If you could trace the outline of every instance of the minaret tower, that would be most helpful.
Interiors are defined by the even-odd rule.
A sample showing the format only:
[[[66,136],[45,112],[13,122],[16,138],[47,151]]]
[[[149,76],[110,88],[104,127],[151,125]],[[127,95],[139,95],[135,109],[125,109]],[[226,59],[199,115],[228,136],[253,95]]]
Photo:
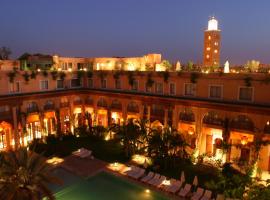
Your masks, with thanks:
[[[220,46],[221,36],[221,32],[218,28],[218,21],[213,17],[212,16],[208,22],[208,27],[206,31],[205,29],[204,36],[204,51],[203,66],[205,67],[220,66]]]

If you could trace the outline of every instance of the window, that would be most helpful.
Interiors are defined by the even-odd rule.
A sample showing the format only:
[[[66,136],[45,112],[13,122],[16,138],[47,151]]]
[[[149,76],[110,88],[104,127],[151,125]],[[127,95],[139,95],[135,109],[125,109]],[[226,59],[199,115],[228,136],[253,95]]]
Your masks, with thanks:
[[[72,88],[77,87],[81,87],[81,80],[77,78],[73,78],[72,80],[71,78],[71,86]]]
[[[222,98],[222,86],[215,85],[211,85],[209,89],[209,98],[213,98],[220,99]]]
[[[107,87],[107,83],[106,79],[102,79],[101,82],[101,88],[106,89]]]
[[[93,88],[93,80],[94,79],[90,78],[88,80],[88,88]]]
[[[132,86],[132,90],[137,91],[139,86],[138,80],[134,80]]]
[[[161,83],[156,83],[155,85],[155,89],[156,93],[161,94],[163,94],[163,84]]]
[[[188,83],[186,83],[185,86],[184,95],[189,96],[195,96],[196,92],[196,84]]]
[[[7,106],[0,106],[0,113],[7,112],[9,111],[9,107]]]
[[[43,90],[48,90],[48,80],[41,80],[40,83],[40,89]]]
[[[148,86],[150,85],[146,83],[145,86],[145,92],[149,93],[150,92],[152,91],[152,87]]]
[[[175,83],[170,83],[169,88],[169,94],[171,95],[175,95],[176,93],[176,88]]]
[[[115,89],[121,89],[121,80],[120,79],[116,79],[115,82]]]
[[[56,84],[57,88],[58,89],[63,89],[64,87],[64,80],[60,79],[58,79],[56,83],[57,85]]]
[[[246,101],[252,101],[253,99],[253,88],[251,87],[240,87],[239,90],[239,100]]]
[[[20,92],[20,82],[13,82],[15,83],[10,83],[10,92],[12,93],[16,93]]]
[[[72,63],[68,63],[68,68],[71,69],[72,69]]]

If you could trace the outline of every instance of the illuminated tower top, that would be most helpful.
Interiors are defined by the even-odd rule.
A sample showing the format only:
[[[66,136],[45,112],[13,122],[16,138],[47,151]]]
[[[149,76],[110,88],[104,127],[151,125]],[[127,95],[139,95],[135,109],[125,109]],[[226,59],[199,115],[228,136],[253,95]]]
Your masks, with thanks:
[[[214,18],[216,17],[211,17],[209,21],[208,22],[208,29],[206,30],[211,31],[218,31],[218,21]]]

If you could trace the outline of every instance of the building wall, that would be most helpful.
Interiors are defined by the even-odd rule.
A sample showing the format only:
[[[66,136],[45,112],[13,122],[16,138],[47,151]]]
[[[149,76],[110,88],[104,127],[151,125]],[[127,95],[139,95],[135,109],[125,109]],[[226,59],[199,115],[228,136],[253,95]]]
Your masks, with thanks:
[[[164,82],[164,72],[121,72],[118,77],[121,82],[121,89],[115,89],[115,82],[115,71],[93,71],[93,77],[82,76],[81,87],[72,88],[70,82],[72,78],[76,78],[76,72],[66,72],[63,89],[57,89],[55,81],[50,74],[46,77],[41,73],[35,78],[26,83],[22,75],[25,72],[19,72],[14,79],[14,83],[21,82],[21,88],[20,92],[10,92],[9,88],[11,84],[5,72],[1,72],[0,86],[0,110],[1,114],[0,123],[4,122],[10,125],[2,127],[11,127],[12,131],[6,128],[5,140],[10,142],[4,149],[12,148],[23,144],[18,141],[25,126],[30,131],[29,135],[38,132],[36,137],[48,135],[47,128],[51,134],[56,132],[55,123],[60,120],[62,130],[69,126],[71,130],[80,124],[79,120],[81,116],[86,116],[86,112],[90,112],[92,125],[101,124],[107,126],[112,120],[112,115],[118,117],[121,123],[132,117],[149,119],[152,123],[158,120],[163,125],[167,124],[179,129],[181,133],[190,135],[189,140],[194,147],[192,151],[196,151],[200,154],[207,153],[216,157],[215,139],[221,135],[225,141],[225,126],[203,120],[212,112],[216,113],[217,117],[223,120],[228,119],[230,123],[241,115],[251,120],[255,128],[251,130],[232,127],[229,131],[228,142],[240,144],[244,136],[249,136],[249,144],[257,138],[267,137],[269,133],[263,131],[270,119],[270,93],[265,92],[270,86],[261,82],[266,78],[264,74],[248,74],[252,78],[251,85],[253,89],[253,98],[249,101],[242,101],[238,100],[240,86],[246,87],[245,79],[247,74],[199,74],[196,83],[194,96],[185,95],[185,84],[191,83],[193,73],[169,73],[168,81]],[[262,149],[259,165],[264,171],[269,171],[269,146]],[[209,85],[222,85],[222,99],[209,98]],[[241,157],[241,149],[232,147],[226,159],[232,161]],[[193,114],[193,120],[183,119],[179,116],[188,108]],[[151,92],[146,91],[145,86],[150,76],[154,82]],[[48,90],[40,90],[40,80],[48,80]],[[122,104],[120,109],[111,108],[113,100],[117,100]],[[133,91],[129,80],[138,81],[138,89]],[[163,84],[163,92],[157,93],[155,88],[157,83]],[[28,110],[29,106],[33,102],[37,103],[38,110]],[[175,94],[170,93],[170,83],[175,83]],[[48,101],[53,102],[53,109],[45,109]],[[131,102],[139,107],[137,109],[128,109]],[[101,80],[107,80],[106,88],[101,88]],[[90,88],[88,84],[89,78],[94,83]],[[162,111],[154,112],[156,107],[160,107]],[[247,145],[251,150],[249,157],[252,158],[252,148]],[[70,122],[65,122],[67,115]],[[9,107],[8,111],[2,107]],[[191,127],[194,132],[189,132]]]

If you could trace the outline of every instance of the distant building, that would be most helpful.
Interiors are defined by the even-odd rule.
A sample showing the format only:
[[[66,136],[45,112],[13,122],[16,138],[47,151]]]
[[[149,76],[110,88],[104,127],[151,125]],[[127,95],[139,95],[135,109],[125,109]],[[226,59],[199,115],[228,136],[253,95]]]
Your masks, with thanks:
[[[208,22],[208,27],[206,31],[205,29],[204,36],[204,52],[203,57],[204,55],[203,62],[204,60],[203,65],[205,67],[220,66],[220,46],[221,36],[221,32],[218,28],[218,22],[213,16]]]

